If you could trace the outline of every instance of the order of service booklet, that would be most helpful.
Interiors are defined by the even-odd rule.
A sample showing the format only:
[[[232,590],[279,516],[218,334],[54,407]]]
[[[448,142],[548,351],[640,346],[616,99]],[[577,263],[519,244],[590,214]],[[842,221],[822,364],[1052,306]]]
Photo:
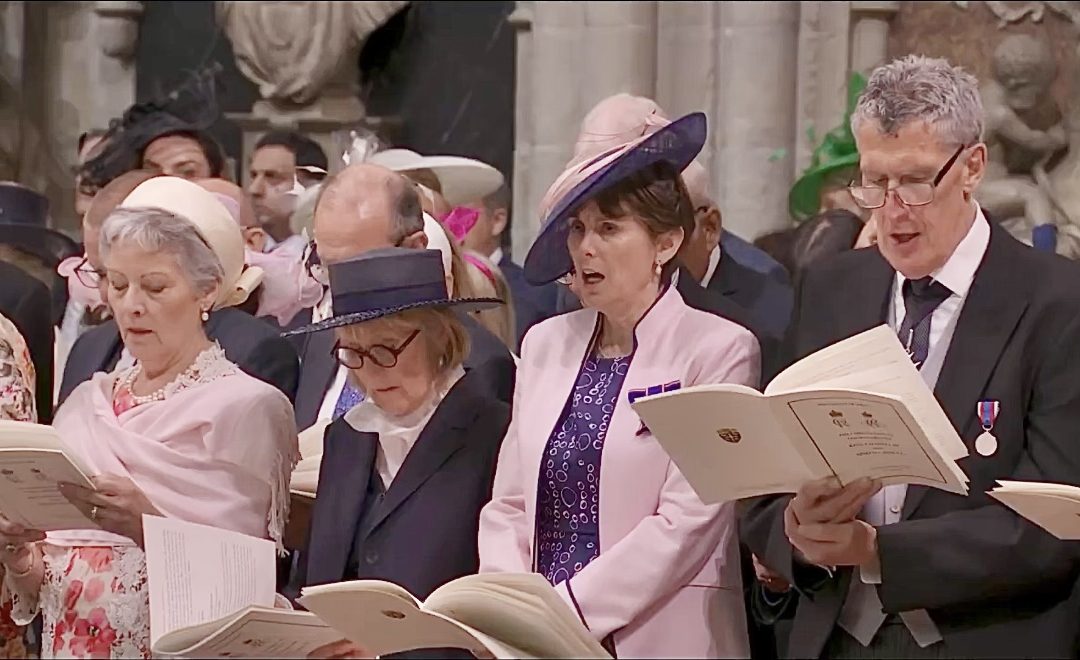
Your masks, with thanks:
[[[833,344],[804,358],[779,374],[762,393],[737,384],[699,385],[638,399],[632,406],[705,503],[716,503],[761,495],[796,492],[805,482],[833,476],[843,485],[862,477],[876,478],[884,484],[918,484],[966,495],[968,479],[956,463],[969,452],[891,328],[880,326]]]
[[[989,495],[1006,505],[1020,515],[1038,525],[1061,540],[1080,540],[1080,487],[1066,484],[1020,481],[998,480],[999,485],[990,491]]]
[[[0,420],[0,510],[10,520],[30,529],[49,531],[72,529],[98,529],[98,525],[60,493],[58,486],[62,481],[91,489],[95,489],[88,477],[91,473],[74,454],[67,453],[60,438],[52,427],[33,423],[7,420]]]

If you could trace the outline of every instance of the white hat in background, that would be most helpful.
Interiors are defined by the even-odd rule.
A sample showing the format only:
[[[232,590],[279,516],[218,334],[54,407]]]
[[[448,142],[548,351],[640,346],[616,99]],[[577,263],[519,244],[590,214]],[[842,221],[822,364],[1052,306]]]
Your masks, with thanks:
[[[441,193],[451,206],[457,206],[477,201],[495,192],[503,183],[504,177],[496,168],[481,161],[469,158],[456,156],[425,156],[411,150],[396,148],[378,152],[368,158],[366,162],[384,167],[392,171],[403,173],[416,170],[431,170],[439,180],[442,189]]]

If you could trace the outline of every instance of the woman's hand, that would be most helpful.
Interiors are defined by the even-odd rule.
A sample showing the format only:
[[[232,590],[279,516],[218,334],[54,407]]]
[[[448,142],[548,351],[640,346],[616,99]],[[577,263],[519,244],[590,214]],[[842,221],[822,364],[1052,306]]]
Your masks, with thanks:
[[[91,490],[69,483],[60,484],[60,491],[67,499],[104,530],[130,538],[142,548],[143,544],[142,516],[146,514],[160,516],[161,514],[153,505],[143,492],[129,479],[112,475],[101,475],[91,479],[97,490]]]
[[[375,658],[376,656],[369,651],[350,641],[344,639],[320,647],[309,653],[308,658],[339,659],[364,658]]]
[[[32,544],[45,540],[45,533],[38,530],[27,529],[0,514],[0,562],[14,573],[25,573],[28,569],[28,564],[32,563],[35,550]]]

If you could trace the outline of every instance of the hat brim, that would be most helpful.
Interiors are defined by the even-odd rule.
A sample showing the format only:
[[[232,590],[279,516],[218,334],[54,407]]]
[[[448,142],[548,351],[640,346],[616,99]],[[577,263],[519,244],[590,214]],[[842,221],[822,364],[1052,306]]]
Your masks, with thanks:
[[[33,253],[50,262],[51,266],[55,268],[66,258],[80,254],[81,250],[78,243],[66,235],[51,229],[39,226],[16,224],[0,224],[0,243],[10,244]]]
[[[497,169],[481,161],[457,156],[421,156],[404,171],[428,169],[435,173],[442,188],[442,195],[451,206],[458,206],[479,201],[495,192],[503,183],[504,177]]]
[[[794,184],[789,193],[789,210],[793,217],[801,220],[817,215],[819,208],[821,187],[828,176],[843,169],[856,166],[859,162],[859,153],[853,153],[846,156],[835,159],[821,166],[806,171]]]
[[[601,168],[576,185],[555,204],[545,220],[542,229],[527,254],[524,266],[526,280],[533,285],[541,286],[554,281],[571,270],[572,264],[567,245],[569,227],[567,220],[571,213],[591,197],[647,167],[663,162],[670,164],[681,173],[701,151],[707,137],[707,122],[704,113],[693,113],[674,121],[644,139],[632,149]]]
[[[335,315],[320,322],[311,324],[286,332],[282,333],[282,337],[319,332],[343,326],[358,324],[410,310],[428,308],[455,308],[465,312],[480,311],[493,308],[503,304],[502,300],[495,298],[470,298],[468,299],[453,299],[446,301],[426,301],[349,314]]]

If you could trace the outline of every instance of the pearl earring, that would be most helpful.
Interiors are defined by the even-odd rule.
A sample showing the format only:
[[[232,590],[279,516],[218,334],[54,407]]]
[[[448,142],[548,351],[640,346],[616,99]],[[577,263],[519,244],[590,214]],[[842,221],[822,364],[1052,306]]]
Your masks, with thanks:
[[[209,315],[207,311],[203,310],[201,313],[201,319],[204,323],[205,322],[209,320]]]
[[[661,276],[662,272],[662,264],[661,260],[657,257],[655,264],[654,270],[657,277]]]

